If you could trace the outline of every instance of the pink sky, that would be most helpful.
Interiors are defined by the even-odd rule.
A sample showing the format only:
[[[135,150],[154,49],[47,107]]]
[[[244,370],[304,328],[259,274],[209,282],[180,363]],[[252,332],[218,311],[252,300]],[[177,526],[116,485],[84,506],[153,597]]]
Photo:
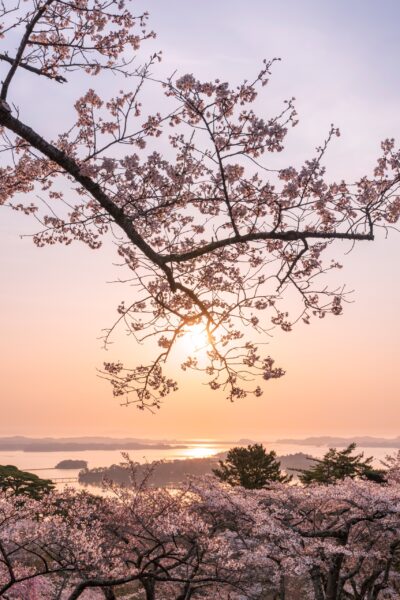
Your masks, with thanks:
[[[276,335],[270,342],[269,352],[288,373],[283,379],[265,384],[263,397],[230,403],[221,394],[211,393],[195,375],[181,375],[181,391],[165,400],[163,408],[154,415],[131,408],[121,408],[108,383],[96,377],[96,368],[112,356],[134,362],[148,351],[119,335],[112,350],[105,354],[100,345],[101,328],[111,325],[118,302],[132,293],[127,287],[106,283],[116,278],[115,255],[111,245],[95,252],[79,246],[38,249],[19,234],[35,232],[34,221],[2,210],[0,250],[1,387],[2,409],[0,435],[77,435],[94,434],[207,438],[299,436],[306,434],[341,434],[400,435],[398,356],[400,333],[399,236],[392,232],[389,239],[360,245],[347,257],[348,246],[336,245],[336,256],[346,266],[336,277],[356,291],[343,316],[296,328],[294,333]],[[256,72],[263,57],[281,56],[284,61],[275,67],[270,87],[258,104],[258,112],[269,114],[285,97],[296,96],[301,123],[290,135],[285,164],[306,159],[323,139],[332,121],[343,131],[329,154],[329,175],[355,178],[371,169],[379,152],[380,139],[400,136],[398,59],[400,46],[397,30],[400,14],[399,3],[386,1],[384,12],[373,2],[335,3],[325,7],[317,1],[293,2],[252,1],[246,4],[226,1],[191,3],[175,0],[167,4],[150,0],[136,5],[150,9],[152,25],[159,35],[153,46],[164,50],[163,71],[195,72],[201,77],[221,77],[237,81]],[[49,87],[41,105],[27,106],[27,78],[17,84],[21,103],[40,131],[48,132],[67,111],[68,102],[76,96],[74,89],[61,92]]]

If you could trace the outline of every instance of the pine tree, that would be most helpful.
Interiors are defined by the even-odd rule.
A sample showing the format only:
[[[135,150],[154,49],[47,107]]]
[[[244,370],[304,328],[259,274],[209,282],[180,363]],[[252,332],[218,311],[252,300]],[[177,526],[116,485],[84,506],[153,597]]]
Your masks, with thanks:
[[[322,459],[312,459],[316,463],[309,469],[300,471],[299,479],[304,484],[318,483],[323,484],[331,484],[346,478],[357,479],[364,479],[381,483],[385,482],[384,471],[379,469],[374,469],[372,465],[373,457],[364,458],[364,453],[353,454],[356,448],[356,444],[352,443],[346,448],[340,451],[335,448],[330,448]]]
[[[213,473],[222,481],[234,486],[241,486],[248,489],[259,489],[264,487],[270,482],[278,482],[285,483],[291,480],[291,476],[282,474],[280,467],[280,462],[276,460],[276,455],[275,451],[267,452],[265,448],[260,444],[255,444],[244,447],[235,447],[229,450],[227,457],[225,461],[219,461],[219,468],[213,469]]]
[[[19,470],[16,466],[10,465],[4,466],[0,465],[0,491],[7,491],[17,495],[24,495],[35,499],[39,499],[54,488],[54,484],[51,480],[39,478],[37,475],[27,472]]]

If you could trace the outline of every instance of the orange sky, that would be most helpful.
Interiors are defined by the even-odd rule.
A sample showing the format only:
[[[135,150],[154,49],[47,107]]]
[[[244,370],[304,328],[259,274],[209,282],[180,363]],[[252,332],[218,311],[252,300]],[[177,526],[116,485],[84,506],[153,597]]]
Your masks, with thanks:
[[[212,438],[252,437],[262,439],[309,434],[341,434],[400,435],[400,383],[398,362],[400,333],[399,236],[392,232],[390,239],[359,245],[351,255],[343,257],[346,246],[338,244],[336,256],[346,265],[337,279],[356,291],[343,316],[299,326],[293,333],[278,335],[271,340],[269,352],[287,372],[286,378],[264,384],[264,395],[230,404],[221,394],[211,393],[194,374],[181,375],[181,391],[165,400],[163,408],[155,415],[132,408],[121,408],[108,383],[96,377],[96,368],[112,356],[134,362],[146,352],[120,335],[111,351],[105,354],[98,339],[102,328],[112,323],[118,301],[129,297],[129,288],[105,282],[116,279],[112,247],[95,252],[79,246],[36,249],[28,238],[20,239],[19,234],[36,230],[30,219],[3,211],[0,227],[1,418],[0,435],[79,435],[102,434],[165,438],[179,437]],[[347,24],[336,34],[330,17],[317,2],[303,2],[304,13],[286,18],[293,3],[254,2],[260,16],[254,25],[254,15],[241,12],[238,2],[229,3],[230,13],[220,12],[229,1],[223,0],[207,25],[210,42],[204,46],[205,17],[199,4],[175,1],[168,5],[168,13],[154,0],[146,4],[153,15],[152,26],[159,31],[158,47],[165,47],[166,70],[175,64],[182,72],[221,73],[240,80],[265,56],[282,56],[285,60],[273,77],[272,99],[287,95],[297,95],[302,124],[290,135],[289,160],[310,157],[314,146],[320,143],[332,120],[344,130],[329,157],[332,175],[357,176],[372,167],[382,138],[395,135],[400,141],[398,56],[400,41],[391,34],[400,10],[389,1],[387,15],[376,15],[373,2],[362,3],[368,16],[358,20],[356,9],[349,13],[345,2],[338,2],[334,22]],[[381,41],[379,69],[369,40]],[[58,109],[48,98],[49,120],[59,118]],[[286,25],[285,36],[278,36],[284,21]],[[367,64],[377,66],[367,73]]]

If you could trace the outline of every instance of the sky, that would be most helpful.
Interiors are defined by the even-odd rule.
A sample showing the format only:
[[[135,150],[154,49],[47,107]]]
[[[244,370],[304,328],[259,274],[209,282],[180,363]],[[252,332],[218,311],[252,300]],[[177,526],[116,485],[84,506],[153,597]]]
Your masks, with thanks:
[[[264,396],[229,403],[222,394],[211,392],[195,374],[181,374],[179,392],[167,398],[157,414],[121,406],[108,385],[95,370],[112,357],[139,363],[148,349],[136,346],[120,332],[108,353],[102,349],[101,330],[113,323],[119,301],[130,298],[133,291],[117,282],[116,254],[111,242],[96,252],[80,246],[36,248],[28,236],[37,230],[34,221],[3,209],[0,218],[0,371],[2,412],[0,422],[0,435],[113,435],[162,438],[237,438],[272,439],[283,436],[324,435],[400,435],[399,321],[400,289],[399,264],[400,236],[393,231],[386,240],[382,233],[374,243],[362,243],[346,256],[349,247],[338,243],[335,255],[344,265],[337,280],[354,291],[343,315],[300,326],[293,332],[276,334],[269,342],[269,352],[287,372],[284,378],[263,384]],[[258,72],[263,58],[281,57],[282,61],[274,66],[271,81],[257,102],[258,113],[269,115],[285,99],[295,95],[300,124],[290,133],[284,157],[287,164],[297,164],[312,156],[333,122],[343,133],[328,153],[328,177],[352,179],[371,172],[379,153],[381,140],[391,136],[400,141],[400,75],[398,70],[400,5],[396,0],[323,2],[312,0],[274,2],[270,0],[227,1],[138,0],[136,9],[150,11],[150,23],[158,37],[145,48],[164,50],[160,73],[194,73],[200,78],[216,78],[238,82]],[[15,97],[37,129],[45,134],[71,115],[71,103],[79,94],[73,83],[60,89],[46,83],[44,95],[37,100],[34,78],[16,80]]]

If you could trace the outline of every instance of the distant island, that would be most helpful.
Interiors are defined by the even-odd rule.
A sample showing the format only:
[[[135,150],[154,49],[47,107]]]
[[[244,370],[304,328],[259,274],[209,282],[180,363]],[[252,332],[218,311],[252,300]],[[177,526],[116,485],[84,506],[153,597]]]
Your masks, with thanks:
[[[148,480],[148,484],[157,487],[164,487],[176,485],[180,483],[190,476],[202,476],[212,474],[212,469],[217,466],[219,458],[225,458],[226,453],[221,453],[216,456],[205,458],[177,459],[159,462],[155,461],[149,465],[145,464],[135,464],[135,478],[139,483],[150,471],[151,475]],[[120,464],[107,467],[100,467],[82,471],[78,475],[79,483],[100,487],[104,480],[111,481],[117,485],[130,486],[132,472],[128,464]],[[297,453],[278,457],[282,468],[286,471],[294,471],[309,468],[312,457],[303,453]]]
[[[133,438],[124,438],[120,439],[116,438],[98,437],[66,438],[30,438],[22,436],[17,436],[13,437],[0,438],[0,450],[14,450],[28,452],[70,452],[92,450],[164,450],[185,449],[188,445],[175,443],[169,443],[162,441],[140,440]]]
[[[87,461],[83,460],[66,459],[61,461],[55,466],[55,469],[87,469],[88,463]]]
[[[349,438],[328,436],[322,436],[318,437],[309,437],[302,439],[279,439],[275,442],[280,444],[303,445],[318,446],[341,447],[347,447],[349,444],[354,442],[358,446],[365,447],[400,448],[400,436],[393,438],[382,438],[367,436],[362,436]]]

